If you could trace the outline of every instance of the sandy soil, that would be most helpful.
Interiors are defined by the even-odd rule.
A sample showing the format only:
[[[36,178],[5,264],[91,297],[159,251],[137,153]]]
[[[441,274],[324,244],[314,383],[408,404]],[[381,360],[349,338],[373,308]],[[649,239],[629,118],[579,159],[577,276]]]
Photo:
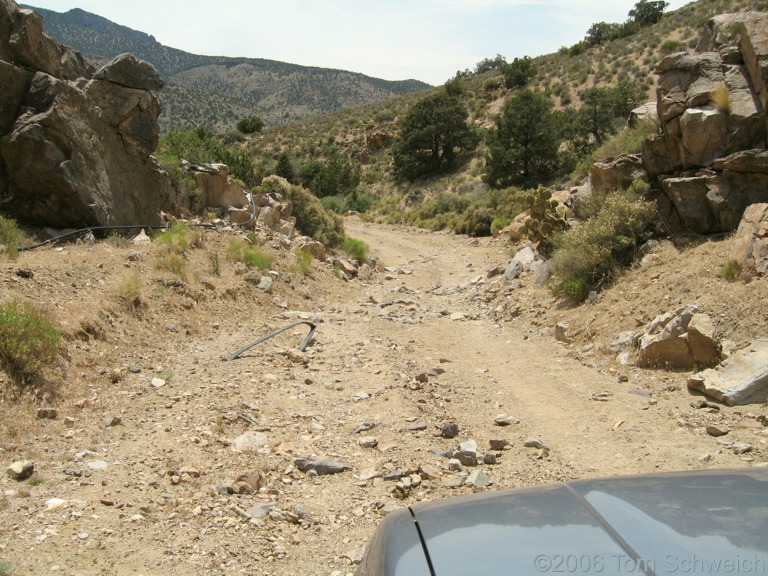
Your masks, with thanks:
[[[756,417],[768,414],[767,406],[699,408],[685,386],[689,373],[639,369],[618,364],[605,347],[617,335],[683,303],[695,303],[712,316],[728,348],[737,348],[764,334],[768,310],[765,279],[728,283],[717,275],[728,254],[729,241],[663,244],[593,305],[566,307],[526,275],[514,286],[487,272],[508,263],[515,249],[502,239],[480,239],[365,223],[349,217],[346,231],[368,243],[379,265],[349,283],[316,262],[311,277],[292,271],[293,257],[272,238],[262,248],[275,254],[273,291],[267,295],[225,259],[226,245],[237,233],[208,232],[203,247],[188,251],[188,277],[183,283],[157,266],[153,246],[120,247],[106,242],[42,248],[0,265],[0,298],[25,297],[46,308],[67,335],[62,363],[50,376],[61,384],[43,398],[15,397],[8,381],[0,410],[0,448],[6,466],[19,459],[35,462],[35,476],[20,483],[3,475],[0,500],[0,558],[10,574],[269,574],[342,575],[352,573],[367,539],[386,512],[420,501],[568,479],[667,470],[756,466],[768,463],[768,434]],[[228,362],[225,357],[260,336],[300,319],[318,324],[314,343],[303,353],[297,349],[307,330],[300,325]],[[310,476],[293,467],[299,455],[348,461],[352,469],[335,475]],[[470,438],[477,442],[481,465],[454,472],[436,451],[453,450]],[[252,452],[235,452],[231,443],[248,430],[266,433],[269,445]],[[130,307],[119,298],[129,274],[143,278],[141,307]],[[707,424],[729,430],[725,440],[752,444],[752,451],[739,456],[705,431]],[[449,486],[478,467],[492,479],[491,487]],[[569,345],[554,340],[556,322],[568,322]],[[458,437],[447,439],[439,435],[444,422],[458,424]],[[37,418],[39,407],[55,407],[56,419]],[[221,254],[221,275],[213,275],[211,254]],[[398,468],[411,483],[381,477]],[[491,451],[491,439],[510,441],[507,450]],[[494,421],[503,413],[516,422],[504,427]],[[264,517],[253,507],[275,503]],[[549,449],[523,445],[536,437]],[[495,465],[481,462],[487,452],[497,456]],[[32,270],[34,278],[19,277],[21,268]],[[368,431],[354,432],[364,422],[375,424]]]

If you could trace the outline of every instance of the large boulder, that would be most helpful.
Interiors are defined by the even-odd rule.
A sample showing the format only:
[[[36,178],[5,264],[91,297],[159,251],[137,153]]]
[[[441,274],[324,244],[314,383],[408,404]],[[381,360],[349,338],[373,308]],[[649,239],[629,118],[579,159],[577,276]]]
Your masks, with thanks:
[[[632,127],[636,126],[642,122],[649,120],[654,122],[658,122],[658,112],[655,100],[643,104],[633,109],[630,113],[628,121],[628,125]]]
[[[691,54],[680,52],[666,57],[657,64],[655,71],[659,76],[658,80],[657,97],[658,116],[662,124],[662,129],[671,120],[681,116],[690,108],[707,105],[710,100],[710,95],[716,87],[724,83],[721,57],[716,53]]]
[[[731,259],[746,268],[753,269],[760,275],[764,275],[768,269],[768,203],[750,205],[746,210],[739,226],[732,245]]]
[[[590,180],[592,191],[597,192],[608,192],[616,190],[625,190],[636,180],[649,181],[648,174],[639,155],[625,155],[614,158],[610,158],[593,164],[590,171]]]
[[[119,56],[96,72],[75,52],[59,45],[42,32],[42,19],[33,12],[21,9],[11,0],[0,0],[0,77],[3,81],[0,114],[0,195],[5,211],[24,223],[57,228],[133,224],[156,225],[161,223],[161,211],[175,212],[176,198],[170,180],[151,155],[159,140],[159,106],[151,90],[162,87],[162,80],[152,66],[129,55]]]
[[[659,201],[660,212],[672,229],[684,230],[702,234],[730,232],[736,229],[747,207],[753,204],[768,202],[768,151],[761,149],[740,151],[715,161],[711,169],[697,171],[694,175],[684,175],[661,179],[661,188],[665,199],[670,201],[674,209],[671,213],[663,211],[664,202]]]
[[[662,189],[674,205],[680,228],[701,234],[719,231],[714,213],[714,207],[710,201],[709,195],[710,191],[709,180],[706,176],[697,176],[693,177],[667,178],[662,181]]]
[[[191,165],[188,170],[194,177],[198,188],[202,191],[201,208],[244,208],[249,206],[250,202],[244,189],[230,178],[230,168],[224,164]]]
[[[768,340],[757,340],[744,349],[739,351],[727,360],[714,368],[702,371],[692,376],[688,381],[688,388],[702,392],[730,406],[754,404],[762,404],[768,401]]]
[[[764,108],[759,105],[746,66],[725,65],[716,52],[700,55],[683,54],[665,59],[659,66],[660,76],[658,94],[659,117],[661,121],[663,134],[655,139],[656,150],[645,165],[652,177],[676,171],[711,166],[716,159],[740,150],[765,145],[766,129]],[[727,92],[728,109],[721,109],[712,104],[713,94],[718,90]],[[660,156],[667,161],[660,165],[650,161]]]
[[[688,305],[655,318],[646,328],[645,332],[640,339],[637,365],[643,367],[663,367],[673,369],[689,369],[694,366],[707,367],[716,365],[721,360],[721,348],[715,337],[715,329],[711,320],[706,314],[702,314],[696,306]]]

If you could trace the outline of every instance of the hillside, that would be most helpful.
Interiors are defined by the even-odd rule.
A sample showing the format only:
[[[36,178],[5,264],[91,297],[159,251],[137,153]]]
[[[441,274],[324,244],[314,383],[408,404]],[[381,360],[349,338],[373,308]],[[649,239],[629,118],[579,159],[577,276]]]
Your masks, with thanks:
[[[391,182],[392,157],[390,147],[398,133],[399,121],[413,104],[430,92],[420,92],[319,117],[269,128],[249,139],[244,146],[257,164],[261,163],[268,171],[281,152],[286,152],[298,166],[326,157],[334,150],[340,150],[362,164],[366,191],[378,198],[397,198],[393,203],[406,199],[421,198],[444,192],[468,196],[487,194],[488,188],[480,179],[487,148],[481,143],[470,162],[453,174],[439,178],[421,180],[404,187],[394,187]],[[725,13],[768,9],[768,1],[750,2],[742,0],[699,0],[667,14],[656,24],[629,36],[571,54],[571,47],[565,46],[555,53],[543,55],[530,54],[536,73],[525,87],[550,97],[555,108],[560,110],[581,106],[580,94],[586,89],[594,87],[611,88],[623,77],[644,87],[647,102],[656,100],[657,76],[653,69],[664,57],[676,52],[691,51],[695,48],[708,21],[714,16]],[[482,135],[492,126],[506,99],[518,91],[505,87],[499,70],[478,73],[468,70],[460,76],[465,92],[463,100],[469,113],[468,120]],[[560,179],[556,184],[563,187],[579,184],[588,173],[589,162],[598,159],[593,156],[580,164],[579,170]],[[393,214],[394,221],[402,221],[402,214]],[[621,118],[619,128],[625,127],[626,118]],[[605,155],[619,153],[614,149]]]
[[[153,64],[168,84],[157,95],[163,111],[160,120],[164,130],[171,128],[189,129],[200,125],[221,133],[232,130],[239,119],[257,113],[267,124],[274,125],[304,119],[347,108],[354,108],[369,103],[428,88],[428,84],[415,80],[387,81],[352,72],[291,64],[263,59],[232,58],[195,55],[160,44],[151,36],[115,23],[79,8],[63,13],[24,5],[42,15],[46,32],[60,43],[73,47],[93,62],[103,62],[127,51]]]

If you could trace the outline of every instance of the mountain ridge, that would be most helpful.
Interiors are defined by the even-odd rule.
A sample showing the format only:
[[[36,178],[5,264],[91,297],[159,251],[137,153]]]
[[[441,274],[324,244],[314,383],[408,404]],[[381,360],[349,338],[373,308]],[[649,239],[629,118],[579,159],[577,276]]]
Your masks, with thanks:
[[[61,43],[76,49],[94,64],[101,64],[122,53],[129,52],[155,66],[166,81],[167,88],[157,94],[163,110],[160,121],[163,130],[191,128],[200,125],[218,132],[231,131],[239,119],[252,114],[260,116],[267,125],[277,125],[363,105],[430,88],[428,84],[414,79],[391,81],[370,77],[358,72],[308,66],[258,58],[197,55],[160,44],[152,35],[123,26],[98,15],[77,8],[61,13],[28,5],[20,5],[43,16],[45,32]]]

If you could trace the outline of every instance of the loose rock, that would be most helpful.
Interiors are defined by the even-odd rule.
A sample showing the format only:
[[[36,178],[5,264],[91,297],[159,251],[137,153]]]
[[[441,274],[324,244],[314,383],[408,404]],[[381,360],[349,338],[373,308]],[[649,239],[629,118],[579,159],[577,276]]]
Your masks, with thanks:
[[[34,473],[35,465],[32,461],[18,461],[13,463],[8,467],[7,472],[8,476],[14,480],[22,481],[30,477]]]
[[[359,438],[358,443],[361,447],[368,448],[374,448],[378,446],[378,441],[376,437],[370,436],[366,436]]]
[[[503,413],[496,416],[494,420],[495,424],[499,426],[506,426],[518,424],[521,422],[519,420],[512,417],[507,414]]]
[[[509,440],[505,439],[489,439],[489,445],[491,450],[500,451],[506,449],[510,444]]]
[[[269,440],[265,433],[253,431],[247,431],[234,440],[232,444],[232,449],[236,451],[247,453],[252,452],[256,452],[269,445]]]
[[[533,437],[525,441],[524,446],[530,448],[534,448],[544,450],[550,450],[544,441],[537,437]]]
[[[305,473],[312,471],[319,475],[327,475],[340,473],[352,469],[352,465],[344,461],[329,459],[316,460],[304,458],[297,458],[294,462],[296,468]]]
[[[483,488],[487,487],[492,484],[492,480],[483,470],[477,469],[472,472],[465,480],[465,484],[479,488]]]
[[[459,429],[458,425],[454,423],[446,422],[441,427],[441,436],[448,439],[455,438],[459,433]]]
[[[707,426],[706,429],[707,434],[714,437],[718,437],[727,435],[730,431],[728,429],[724,429],[716,426]]]

